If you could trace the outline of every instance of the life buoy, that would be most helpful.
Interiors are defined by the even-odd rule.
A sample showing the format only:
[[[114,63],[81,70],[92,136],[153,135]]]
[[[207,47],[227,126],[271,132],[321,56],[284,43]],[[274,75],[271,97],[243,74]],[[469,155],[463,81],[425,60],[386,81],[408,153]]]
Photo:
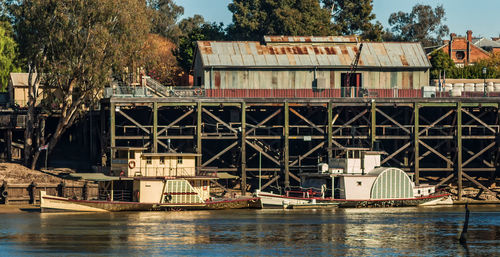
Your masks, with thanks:
[[[196,88],[194,92],[195,95],[202,95],[202,91],[201,88]]]
[[[8,196],[8,191],[2,191],[2,195],[1,193],[2,197],[4,197],[4,198]]]
[[[136,165],[135,161],[129,161],[128,165],[130,169],[134,169],[136,166]]]

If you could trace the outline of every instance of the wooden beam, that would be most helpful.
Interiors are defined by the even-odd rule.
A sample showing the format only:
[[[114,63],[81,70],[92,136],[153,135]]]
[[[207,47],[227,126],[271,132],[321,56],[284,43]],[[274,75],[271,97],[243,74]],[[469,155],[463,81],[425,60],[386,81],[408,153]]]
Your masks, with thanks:
[[[284,147],[283,151],[284,155],[284,175],[285,179],[284,183],[285,189],[289,189],[290,187],[290,183],[289,178],[290,174],[289,169],[289,121],[289,103],[285,100],[284,109]]]
[[[255,145],[247,140],[246,139],[246,143],[256,150],[256,151],[261,152],[263,156],[267,157],[267,158],[278,165],[280,165],[280,162],[271,156],[267,153],[260,147]]]
[[[297,159],[290,164],[290,166],[295,166],[301,159],[305,158],[320,148],[324,146],[325,142],[323,141],[313,148],[307,152],[303,155],[299,156],[298,159]]]
[[[156,153],[158,152],[158,112],[158,102],[154,102],[153,105],[153,132],[152,130],[153,138],[153,152]]]
[[[432,128],[436,125],[441,121],[447,117],[451,114],[454,113],[454,110],[451,110],[439,118],[427,127],[421,131],[418,132],[418,135],[421,135],[428,131],[428,130]]]
[[[205,162],[203,163],[201,167],[205,167],[212,162],[217,159],[222,155],[236,146],[240,142],[236,141],[234,142],[223,150],[219,152],[214,156]]]
[[[241,191],[242,195],[246,195],[247,182],[246,165],[247,160],[246,151],[246,103],[242,101],[241,106],[241,137],[240,142],[235,141],[235,145],[236,144],[240,143],[241,151],[240,170],[241,168]]]
[[[491,148],[496,145],[496,142],[493,142],[488,145],[488,146],[484,148],[480,151],[474,155],[462,164],[463,168],[464,167],[472,161]]]
[[[451,165],[453,165],[453,161],[450,160],[436,150],[425,143],[421,140],[418,141],[418,142],[425,147],[438,156],[442,159],[447,162]]]
[[[185,113],[181,116],[165,127],[161,129],[158,133],[158,134],[162,134],[163,133],[176,124],[194,112],[194,109],[192,109]]]
[[[474,115],[463,108],[462,107],[462,111],[467,114],[482,125],[494,133],[498,133],[496,131],[483,121],[482,120],[478,118]]]
[[[396,151],[387,157],[383,160],[382,159],[381,164],[383,164],[391,159],[399,153],[408,147],[412,144],[412,142],[408,142]]]
[[[457,174],[457,188],[458,200],[461,201],[462,199],[463,189],[462,185],[463,179],[463,175],[462,154],[463,149],[462,146],[462,109],[462,102],[458,102],[457,105],[456,117],[457,131],[457,150],[456,154],[457,158],[456,168]]]
[[[366,109],[364,110],[360,113],[358,114],[347,122],[342,125],[342,126],[338,128],[334,131],[333,130],[333,134],[335,134],[352,123],[354,122],[362,116],[368,112]]]
[[[454,177],[454,174],[453,173],[451,174],[442,180],[437,184],[435,186],[436,188],[442,185]]]
[[[274,177],[270,180],[264,184],[260,190],[264,190],[266,188],[274,182],[280,178],[280,175],[278,175]]]
[[[384,112],[377,108],[376,109],[377,113],[378,112],[383,116],[389,120],[397,126],[401,128],[403,130],[408,134],[411,134],[411,131],[406,128],[398,122],[388,115],[384,113]]]
[[[420,174],[419,143],[419,134],[420,136],[419,129],[419,124],[420,118],[419,111],[419,107],[418,103],[415,103],[414,106],[414,158],[414,165],[415,181],[415,185],[419,187],[420,181]]]
[[[500,199],[499,195],[495,192],[492,191],[483,185],[467,174],[466,173],[462,173],[463,176],[470,181],[479,187],[493,195],[499,199]]]
[[[320,128],[315,124],[303,116],[295,110],[294,109],[290,107],[289,109],[290,111],[291,112],[297,116],[311,126],[321,133],[324,134],[325,132],[324,130]]]
[[[261,126],[273,118],[277,115],[283,111],[280,109],[279,109],[266,118],[252,128],[247,131],[246,134],[247,135],[248,135],[254,131],[259,127]]]
[[[218,117],[206,109],[204,108],[202,108],[203,112],[207,113],[208,115],[217,121],[222,124],[230,130],[236,134],[238,133],[238,131],[230,126],[230,125],[223,121]]]
[[[142,125],[129,116],[125,113],[118,109],[117,112],[121,114],[124,117],[130,121],[139,128],[141,129],[148,134],[152,133]]]

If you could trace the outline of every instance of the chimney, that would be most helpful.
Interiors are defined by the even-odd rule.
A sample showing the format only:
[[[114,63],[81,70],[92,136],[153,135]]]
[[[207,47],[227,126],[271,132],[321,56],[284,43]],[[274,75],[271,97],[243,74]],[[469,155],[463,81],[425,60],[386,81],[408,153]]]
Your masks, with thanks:
[[[452,41],[455,36],[456,38],[456,33],[451,33],[450,36],[450,41]]]
[[[472,40],[472,32],[473,31],[469,30],[467,32],[467,41],[471,42]]]

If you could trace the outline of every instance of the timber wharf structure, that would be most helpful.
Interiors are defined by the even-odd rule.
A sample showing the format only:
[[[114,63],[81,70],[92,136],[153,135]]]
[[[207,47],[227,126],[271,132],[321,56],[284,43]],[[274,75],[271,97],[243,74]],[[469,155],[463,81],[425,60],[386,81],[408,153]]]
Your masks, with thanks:
[[[154,97],[111,97],[102,101],[101,116],[101,134],[110,139],[101,148],[107,155],[112,170],[117,147],[146,147],[152,152],[194,152],[198,154],[197,165],[201,171],[227,172],[241,177],[241,190],[244,195],[250,184],[256,185],[258,178],[265,179],[262,189],[275,185],[287,188],[299,184],[299,172],[344,154],[340,149],[353,146],[370,148],[387,152],[380,164],[398,167],[413,174],[416,185],[423,181],[438,185],[457,184],[457,200],[462,200],[464,185],[470,185],[497,196],[490,188],[500,174],[500,121],[499,98],[307,98],[215,98],[194,96],[162,98]]]

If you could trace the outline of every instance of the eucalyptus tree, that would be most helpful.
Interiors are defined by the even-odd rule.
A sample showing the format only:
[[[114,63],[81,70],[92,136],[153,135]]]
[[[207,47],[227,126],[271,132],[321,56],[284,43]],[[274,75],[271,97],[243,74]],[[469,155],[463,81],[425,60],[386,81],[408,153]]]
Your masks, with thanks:
[[[285,0],[281,1],[267,0],[233,0],[228,7],[233,14],[233,23],[229,25],[228,32],[230,37],[237,40],[261,40],[262,36],[267,35],[294,35],[325,36],[335,34],[333,27],[329,10],[322,8],[318,0]]]
[[[449,33],[449,27],[443,23],[446,19],[446,13],[443,6],[438,6],[433,9],[432,6],[426,5],[418,4],[413,7],[411,12],[407,13],[400,11],[396,13],[392,13],[388,21],[391,26],[390,31],[394,37],[393,40],[404,41],[420,42],[425,46],[432,46],[441,43],[442,38]]]
[[[46,144],[50,153],[64,132],[76,122],[90,107],[95,104],[105,85],[109,80],[113,72],[121,72],[138,58],[142,46],[150,27],[145,4],[143,0],[25,0],[10,0],[7,4],[10,12],[20,50],[29,74],[28,116],[25,137],[25,162],[34,169],[40,152],[40,146]],[[38,112],[34,112],[38,93],[37,85],[41,81],[44,87],[43,105],[47,107],[45,111],[58,113],[59,120],[53,133],[47,136],[34,132],[38,121]]]
[[[373,12],[373,0],[321,0],[324,8],[330,10],[335,30],[342,35],[359,35],[364,38],[362,39],[380,41],[382,38],[383,32],[383,28],[380,22],[374,22],[376,16]]]

